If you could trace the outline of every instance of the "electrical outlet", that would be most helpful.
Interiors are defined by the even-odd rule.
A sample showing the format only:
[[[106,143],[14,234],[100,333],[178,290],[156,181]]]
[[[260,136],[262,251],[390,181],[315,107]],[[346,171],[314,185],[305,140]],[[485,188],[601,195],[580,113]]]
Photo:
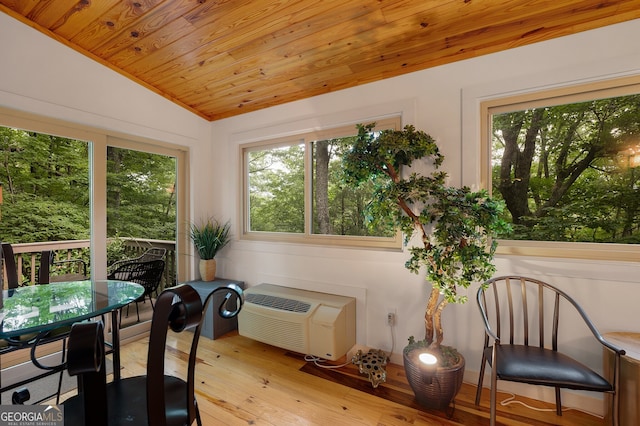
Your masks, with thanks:
[[[392,326],[394,326],[396,321],[396,316],[395,312],[388,312],[387,315],[387,325]]]

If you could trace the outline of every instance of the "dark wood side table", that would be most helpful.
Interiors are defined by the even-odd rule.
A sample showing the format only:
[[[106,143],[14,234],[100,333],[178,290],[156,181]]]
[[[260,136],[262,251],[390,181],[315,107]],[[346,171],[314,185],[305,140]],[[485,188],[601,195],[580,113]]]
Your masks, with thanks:
[[[217,310],[223,301],[225,296],[225,292],[219,292],[214,296],[205,313],[203,325],[201,331],[201,335],[209,338],[213,340],[233,330],[237,330],[237,317],[226,319],[221,317],[217,314]],[[200,296],[203,303],[209,294],[218,287],[223,287],[233,283],[244,289],[244,281],[232,280],[221,278],[217,278],[213,281],[190,281],[183,283],[189,285],[197,291]]]

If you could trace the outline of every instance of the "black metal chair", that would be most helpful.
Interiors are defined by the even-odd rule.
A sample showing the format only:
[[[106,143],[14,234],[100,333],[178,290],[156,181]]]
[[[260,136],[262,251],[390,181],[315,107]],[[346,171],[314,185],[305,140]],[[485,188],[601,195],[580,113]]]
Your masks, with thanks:
[[[15,260],[15,257],[12,245],[8,243],[2,243],[2,251],[3,261],[6,273],[7,286],[9,289],[16,288],[20,285],[18,279],[17,268]]]
[[[81,259],[70,259],[56,260],[53,252],[44,250],[41,254],[41,264],[38,276],[39,276],[38,283],[41,284],[59,282],[85,280],[89,278],[87,265],[85,261]]]
[[[505,276],[491,279],[478,290],[477,299],[485,328],[484,347],[475,403],[479,405],[481,396],[485,365],[489,364],[491,372],[490,424],[495,426],[497,381],[501,380],[554,387],[556,398],[556,414],[562,415],[560,388],[608,393],[612,395],[613,424],[618,425],[618,395],[620,358],[625,352],[604,339],[579,305],[569,295],[549,284],[536,279],[518,276]],[[614,369],[609,380],[559,350],[558,343],[560,317],[568,318],[572,315],[583,322],[600,344],[615,354]]]
[[[156,259],[157,260],[139,261],[131,261],[122,263],[109,273],[108,279],[127,281],[138,283],[144,287],[144,292],[141,297],[135,301],[138,320],[140,322],[138,303],[145,301],[146,296],[149,298],[152,308],[155,309],[152,298],[153,293],[157,290],[160,285],[165,266],[164,260]]]
[[[164,290],[157,299],[150,332],[146,375],[122,379],[107,384],[106,379],[102,325],[94,323],[74,324],[69,341],[68,368],[69,373],[78,377],[79,394],[64,402],[65,410],[65,424],[74,426],[139,425],[168,426],[181,425],[202,424],[194,391],[196,356],[202,323],[203,305],[197,292],[187,284]],[[164,373],[164,363],[167,329],[179,332],[195,326],[184,380]],[[204,310],[212,299],[211,295],[220,291],[228,292],[218,311],[222,317],[229,318],[236,316],[243,306],[243,291],[233,283],[228,286],[216,289],[205,301]]]
[[[33,364],[44,372],[10,385],[0,386],[0,392],[18,389],[13,393],[12,400],[14,404],[23,404],[31,399],[30,391],[25,386],[34,380],[54,374],[59,374],[58,383],[56,392],[44,398],[34,402],[36,404],[55,396],[58,403],[59,401],[63,376],[63,370],[60,366],[64,363],[66,352],[66,340],[71,328],[66,326],[40,333],[32,333],[13,339],[0,341],[0,354],[25,349],[30,350],[30,357]],[[18,272],[12,245],[8,243],[2,243],[2,252],[0,256],[7,274],[8,288],[15,289],[21,285],[18,280]],[[43,364],[37,355],[37,346],[61,340],[61,364],[52,366]],[[38,275],[38,284],[49,284],[49,268],[51,252],[43,251],[40,258],[40,265]]]
[[[13,247],[10,243],[2,243],[2,257],[4,261],[8,289],[14,289],[25,284],[19,282],[17,265]],[[46,284],[50,281],[48,281],[50,257],[51,253],[50,251],[42,251],[41,253],[38,272],[38,284]]]

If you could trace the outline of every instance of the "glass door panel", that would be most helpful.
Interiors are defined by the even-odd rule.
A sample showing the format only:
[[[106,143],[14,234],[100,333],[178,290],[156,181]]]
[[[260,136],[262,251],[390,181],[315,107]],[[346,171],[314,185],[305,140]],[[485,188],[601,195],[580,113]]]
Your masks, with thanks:
[[[91,233],[90,218],[90,160],[91,142],[59,136],[43,131],[34,131],[0,125],[0,241],[12,244],[15,253],[19,285],[38,283],[38,277],[41,253],[47,251],[52,253],[54,263],[51,268],[49,280],[60,281],[76,267],[83,274],[90,275],[89,250]],[[81,264],[86,265],[86,272],[82,269]]]
[[[172,156],[120,147],[107,146],[107,273],[113,276],[124,269],[129,269],[128,274],[137,274],[133,270],[144,268],[153,272],[146,272],[140,283],[148,287],[150,293],[144,299],[125,308],[122,318],[122,327],[135,326],[151,319],[152,305],[157,295],[163,288],[175,285],[177,273],[176,254],[177,215],[176,202],[176,179],[177,163],[176,158]],[[156,267],[151,268],[152,261],[162,259],[164,263],[158,280],[151,278],[157,274]],[[126,262],[136,262],[136,267],[125,267]],[[125,275],[117,275],[116,278],[127,279]],[[150,289],[157,285],[156,290]]]

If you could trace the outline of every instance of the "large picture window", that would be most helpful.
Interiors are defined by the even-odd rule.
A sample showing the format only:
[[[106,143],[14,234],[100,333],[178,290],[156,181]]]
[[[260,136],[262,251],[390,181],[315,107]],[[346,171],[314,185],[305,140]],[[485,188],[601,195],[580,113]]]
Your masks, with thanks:
[[[493,196],[506,203],[505,216],[513,225],[512,232],[499,237],[512,242],[508,245],[516,246],[515,241],[557,243],[583,243],[570,246],[580,251],[592,243],[591,251],[610,250],[613,245],[627,245],[622,251],[635,251],[640,240],[640,84],[615,85],[605,88],[581,87],[570,93],[548,92],[538,97],[518,98],[491,102],[484,106],[487,118],[486,144],[490,151],[488,170]]]
[[[245,228],[243,233],[245,238],[336,244],[400,248],[400,240],[397,230],[371,225],[363,215],[364,208],[371,198],[374,186],[355,189],[343,184],[341,161],[343,152],[352,144],[357,133],[356,124],[339,128],[302,134],[283,140],[271,140],[242,146],[242,155],[244,160]],[[400,128],[400,117],[376,121],[379,129]]]

